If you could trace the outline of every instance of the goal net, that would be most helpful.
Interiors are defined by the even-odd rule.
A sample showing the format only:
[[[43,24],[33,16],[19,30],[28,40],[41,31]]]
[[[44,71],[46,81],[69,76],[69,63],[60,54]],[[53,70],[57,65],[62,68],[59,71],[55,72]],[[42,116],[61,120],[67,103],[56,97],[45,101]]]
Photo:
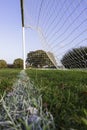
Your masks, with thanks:
[[[23,13],[22,22],[26,30],[31,29],[35,31],[40,39],[40,42],[44,51],[46,52],[49,58],[57,68],[87,68],[87,1],[85,0],[40,0],[21,0],[22,4]],[[50,52],[54,55],[52,55],[48,52]],[[29,37],[31,37],[30,34]]]

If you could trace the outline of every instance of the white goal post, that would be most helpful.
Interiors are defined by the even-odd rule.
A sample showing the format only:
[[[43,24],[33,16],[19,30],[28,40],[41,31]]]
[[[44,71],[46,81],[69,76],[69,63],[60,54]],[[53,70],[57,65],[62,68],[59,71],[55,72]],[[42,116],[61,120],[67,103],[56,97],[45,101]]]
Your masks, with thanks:
[[[20,0],[21,9],[21,13],[22,25],[22,36],[23,48],[23,67],[24,71],[26,68],[26,64],[25,61],[26,63],[25,52],[25,33],[24,20],[24,7],[23,6],[24,2],[23,4],[24,0]]]

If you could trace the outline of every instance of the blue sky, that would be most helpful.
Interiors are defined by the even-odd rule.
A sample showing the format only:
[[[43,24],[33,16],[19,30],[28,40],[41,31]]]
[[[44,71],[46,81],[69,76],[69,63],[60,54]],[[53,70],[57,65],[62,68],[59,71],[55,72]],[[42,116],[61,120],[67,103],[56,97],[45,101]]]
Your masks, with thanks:
[[[85,0],[35,0],[23,0],[25,1],[24,5],[25,9],[25,25],[28,26],[32,26],[36,29],[33,29],[27,28],[25,32],[26,36],[26,56],[29,51],[37,50],[38,49],[42,49],[42,45],[38,36],[38,34],[36,30],[40,27],[45,39],[41,41],[46,43],[46,47],[49,52],[51,50],[58,59],[62,59],[60,58],[70,49],[76,47],[83,46],[87,46],[87,1]],[[20,4],[20,0],[0,0],[0,59],[4,59],[5,60],[9,63],[13,63],[14,59],[23,57],[22,50],[22,34],[21,15]]]
[[[21,19],[20,4],[20,0],[0,0],[0,59],[3,59],[7,61],[7,63],[13,63],[14,59],[18,58],[22,58],[23,57],[22,52],[22,34]],[[26,56],[28,52],[33,50],[34,48],[34,50],[40,48],[39,38],[37,36],[36,32],[32,30],[28,30],[28,35],[29,35],[31,36],[27,36],[29,41],[29,46],[27,42],[26,49]],[[36,41],[37,45],[34,44]],[[34,36],[34,38],[31,37]]]
[[[12,63],[14,59],[18,57],[22,57],[22,47],[21,42],[22,44],[22,40],[21,36],[22,38],[21,25],[20,9],[20,7],[19,0],[1,0],[0,3],[0,59],[4,59],[5,60],[9,63]]]

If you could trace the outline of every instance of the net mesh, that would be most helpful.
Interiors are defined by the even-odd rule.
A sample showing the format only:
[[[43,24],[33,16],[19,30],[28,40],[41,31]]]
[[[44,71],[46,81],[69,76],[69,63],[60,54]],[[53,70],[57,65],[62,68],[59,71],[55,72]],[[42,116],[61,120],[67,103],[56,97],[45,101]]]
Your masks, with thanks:
[[[76,68],[87,68],[87,1],[85,0],[60,0],[62,1],[56,0],[24,0],[24,25],[27,29],[29,28],[34,29],[37,33],[40,39],[41,44],[46,52],[48,56],[56,67]],[[55,61],[53,57],[53,56],[48,53],[48,52],[52,52],[55,58]]]

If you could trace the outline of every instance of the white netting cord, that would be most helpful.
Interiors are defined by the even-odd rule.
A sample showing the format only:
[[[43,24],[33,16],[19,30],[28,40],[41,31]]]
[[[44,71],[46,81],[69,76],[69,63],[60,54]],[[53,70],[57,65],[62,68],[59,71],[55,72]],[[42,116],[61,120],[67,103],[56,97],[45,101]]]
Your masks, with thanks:
[[[61,62],[65,54],[66,56],[67,52],[71,51],[76,48],[79,48],[79,50],[77,52],[73,52],[78,55],[77,56],[79,60],[78,61],[75,59],[74,55],[70,53],[66,58],[67,64],[71,66],[73,64],[73,60],[76,61],[78,68],[83,68],[83,66],[80,61],[80,57],[83,57],[84,63],[85,64],[86,64],[86,57],[85,59],[87,53],[87,49],[80,49],[81,48],[87,47],[87,24],[87,5],[86,0],[82,1],[84,0],[62,0],[61,1],[55,0],[38,0],[38,2],[34,0],[26,0],[24,1],[25,19],[25,26],[31,26],[35,28],[40,37],[42,46],[47,51],[45,52],[50,52],[50,51],[54,54],[55,58],[55,60],[53,60],[52,56],[48,54],[49,57],[53,63],[56,67],[60,66],[64,63],[62,62]],[[87,65],[83,65],[85,66],[86,69]],[[55,61],[56,59],[56,63]]]

